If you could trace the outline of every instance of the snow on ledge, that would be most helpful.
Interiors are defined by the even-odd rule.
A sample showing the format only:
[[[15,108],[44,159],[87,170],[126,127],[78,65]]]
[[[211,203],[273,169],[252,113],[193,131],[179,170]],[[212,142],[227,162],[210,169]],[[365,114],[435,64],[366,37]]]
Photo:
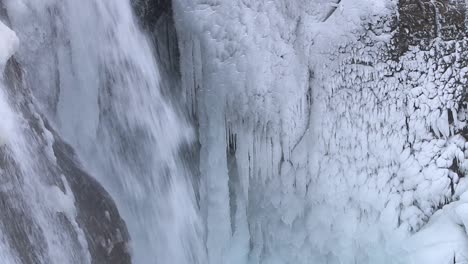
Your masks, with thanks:
[[[9,58],[15,53],[19,45],[19,40],[15,32],[11,30],[11,29],[1,22],[0,23],[0,70],[4,71],[3,70],[4,67]]]

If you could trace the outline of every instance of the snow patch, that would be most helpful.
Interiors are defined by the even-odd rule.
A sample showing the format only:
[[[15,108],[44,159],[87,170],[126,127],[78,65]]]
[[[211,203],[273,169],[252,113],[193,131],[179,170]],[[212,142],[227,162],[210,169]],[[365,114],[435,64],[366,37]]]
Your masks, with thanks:
[[[14,31],[13,31],[8,27],[0,21],[0,72],[3,72],[3,70],[8,60],[16,51],[19,45],[19,40]]]

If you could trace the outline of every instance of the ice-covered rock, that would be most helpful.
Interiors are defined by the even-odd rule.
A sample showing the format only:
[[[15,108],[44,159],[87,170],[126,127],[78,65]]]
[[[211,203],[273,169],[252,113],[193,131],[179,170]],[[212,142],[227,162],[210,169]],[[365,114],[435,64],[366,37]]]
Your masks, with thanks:
[[[465,32],[466,2],[458,1],[286,1],[192,1],[176,0],[175,10],[181,53],[182,83],[200,121],[199,132],[201,147],[201,205],[207,225],[207,247],[211,263],[229,263],[231,256],[240,249],[246,250],[251,263],[395,263],[401,260],[400,242],[421,230],[441,207],[454,201],[466,190],[465,176],[466,108],[463,85],[466,81],[467,51]]]

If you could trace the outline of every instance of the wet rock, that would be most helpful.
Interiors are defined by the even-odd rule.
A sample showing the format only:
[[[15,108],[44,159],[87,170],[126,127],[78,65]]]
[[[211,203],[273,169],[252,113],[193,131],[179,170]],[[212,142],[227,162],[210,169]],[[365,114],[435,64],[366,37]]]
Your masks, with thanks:
[[[159,20],[163,17],[168,15],[172,17],[172,4],[171,0],[132,0],[131,3],[135,11],[135,13],[140,19],[142,25],[146,28],[152,29],[157,26]]]
[[[45,237],[43,226],[37,221],[34,210],[30,205],[29,197],[25,196],[27,177],[37,176],[46,186],[59,188],[64,194],[73,196],[76,210],[76,216],[74,220],[62,212],[47,216],[51,219],[53,227],[60,237],[65,237],[69,247],[74,248],[73,255],[74,263],[81,263],[88,251],[93,264],[127,264],[132,263],[128,247],[129,237],[125,223],[121,218],[115,204],[110,196],[102,186],[82,168],[71,146],[63,141],[36,108],[30,92],[23,80],[23,73],[20,64],[12,57],[7,64],[4,75],[9,100],[14,109],[24,118],[24,128],[32,153],[37,153],[35,170],[37,175],[25,175],[19,160],[15,160],[10,149],[5,146],[0,149],[0,179],[2,183],[0,190],[0,227],[4,233],[9,245],[23,264],[53,263],[49,260],[54,258]],[[87,248],[83,248],[80,239],[80,234],[74,225],[75,219],[86,240]],[[69,186],[71,193],[67,193],[65,183]],[[53,144],[50,148],[46,147],[52,139]],[[52,154],[47,151],[52,149]]]

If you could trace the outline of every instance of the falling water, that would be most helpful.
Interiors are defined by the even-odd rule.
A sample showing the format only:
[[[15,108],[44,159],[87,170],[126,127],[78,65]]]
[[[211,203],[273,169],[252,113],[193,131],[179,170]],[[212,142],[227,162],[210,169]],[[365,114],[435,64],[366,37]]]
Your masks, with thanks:
[[[21,42],[19,57],[27,72],[27,78],[39,103],[60,132],[77,150],[85,166],[110,192],[127,224],[132,241],[131,248],[134,263],[204,263],[203,228],[199,220],[191,182],[191,173],[179,157],[180,147],[192,141],[192,129],[165,99],[161,94],[157,63],[154,58],[152,47],[137,25],[128,0],[63,0],[59,1],[17,0],[6,0],[7,9]]]
[[[77,209],[74,203],[75,199],[65,176],[55,177],[59,174],[52,148],[54,137],[46,128],[41,116],[34,112],[34,107],[30,104],[28,96],[20,85],[21,81],[12,77],[12,71],[18,71],[14,74],[20,74],[13,61],[5,62],[14,50],[7,50],[18,45],[16,36],[0,21],[0,32],[2,36],[0,43],[2,55],[0,61],[0,114],[2,120],[0,127],[0,209],[2,213],[0,224],[0,263],[10,264],[49,263],[91,263],[91,258],[84,232],[77,222]],[[3,74],[8,66],[9,73]],[[33,122],[35,128],[30,127]]]

